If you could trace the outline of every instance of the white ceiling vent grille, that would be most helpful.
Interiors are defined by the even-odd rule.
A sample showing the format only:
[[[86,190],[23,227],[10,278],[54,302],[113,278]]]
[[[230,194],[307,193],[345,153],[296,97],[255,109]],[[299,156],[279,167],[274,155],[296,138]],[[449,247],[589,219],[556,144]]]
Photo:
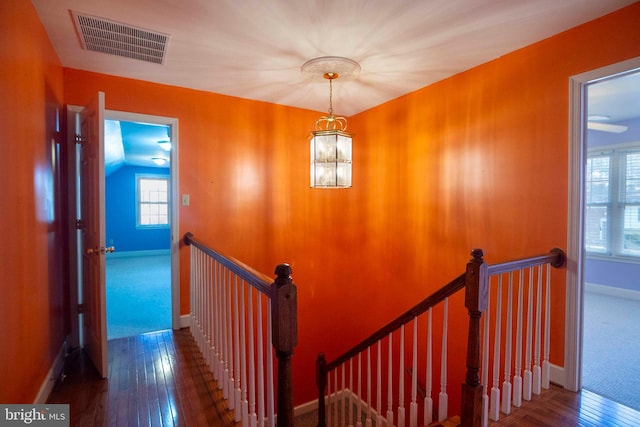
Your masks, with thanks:
[[[165,56],[169,35],[120,23],[92,16],[82,14],[72,11],[75,23],[83,49],[136,59],[157,64],[163,64]]]

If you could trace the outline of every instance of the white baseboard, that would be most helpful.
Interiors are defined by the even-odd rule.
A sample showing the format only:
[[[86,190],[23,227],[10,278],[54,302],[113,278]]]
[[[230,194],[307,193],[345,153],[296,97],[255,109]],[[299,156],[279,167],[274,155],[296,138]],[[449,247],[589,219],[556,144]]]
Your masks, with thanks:
[[[318,403],[317,399],[312,401],[304,403],[295,407],[294,408],[294,417],[295,417],[309,413],[315,411],[318,407]]]
[[[368,412],[368,406],[366,402],[362,400],[354,393],[350,389],[346,389],[337,392],[333,397],[336,401],[340,401],[351,398],[353,404],[358,405],[362,412]],[[318,400],[314,400],[297,406],[294,409],[294,417],[306,414],[318,410]],[[328,396],[325,396],[325,404],[328,408],[329,400]],[[374,409],[372,412],[374,419],[377,418],[377,413]],[[387,424],[385,419],[380,427],[385,427]]]
[[[135,251],[124,251],[118,252],[116,247],[116,252],[106,254],[107,258],[112,258],[135,257],[146,256],[163,255],[170,255],[170,249],[145,250]]]
[[[590,283],[585,282],[585,292],[594,293],[610,296],[626,299],[640,300],[640,292],[638,291],[627,289]]]
[[[63,371],[66,353],[66,341],[64,341],[38,392],[34,404],[45,404],[54,386],[62,371]]]
[[[190,314],[185,314],[187,315],[181,315],[180,318],[180,329],[190,327]]]
[[[549,373],[549,381],[554,384],[560,386],[564,388],[565,378],[564,367],[559,366],[554,364],[549,364],[550,368]]]

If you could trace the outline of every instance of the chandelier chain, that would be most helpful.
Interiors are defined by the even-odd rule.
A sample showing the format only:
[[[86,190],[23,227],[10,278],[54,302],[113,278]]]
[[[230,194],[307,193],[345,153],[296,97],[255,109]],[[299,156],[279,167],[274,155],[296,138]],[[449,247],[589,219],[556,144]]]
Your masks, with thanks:
[[[332,83],[333,79],[331,77],[329,80],[330,87],[329,94],[329,108],[328,112],[330,116],[333,116],[332,99]]]

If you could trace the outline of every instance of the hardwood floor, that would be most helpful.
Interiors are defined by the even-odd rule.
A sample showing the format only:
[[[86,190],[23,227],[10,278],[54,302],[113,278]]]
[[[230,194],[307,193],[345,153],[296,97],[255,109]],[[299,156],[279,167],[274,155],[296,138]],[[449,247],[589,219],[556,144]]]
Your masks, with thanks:
[[[220,427],[237,426],[218,389],[189,331],[185,329],[178,331],[163,331],[109,341],[109,377],[102,380],[83,352],[79,351],[69,356],[66,377],[54,390],[48,403],[70,403],[71,425],[84,427],[103,426],[194,426]],[[553,386],[529,402],[525,402],[509,416],[501,415],[501,421],[489,422],[489,426],[558,427],[622,427],[627,426],[640,427],[640,413],[585,390],[576,394]]]
[[[640,427],[640,413],[602,397],[587,390],[583,390],[579,393],[567,391],[552,384],[548,390],[543,390],[540,396],[536,396],[530,402],[525,402],[508,416],[501,414],[501,419],[497,422],[489,422],[489,426],[548,427],[570,427],[574,426],[595,427]]]
[[[101,379],[83,352],[79,351],[69,356],[66,377],[57,385],[49,399],[49,403],[70,403],[71,425],[84,427],[99,426],[204,426],[220,427],[234,426],[233,414],[227,410],[222,395],[206,366],[188,330],[173,331],[169,330],[109,341],[109,373],[107,379]]]

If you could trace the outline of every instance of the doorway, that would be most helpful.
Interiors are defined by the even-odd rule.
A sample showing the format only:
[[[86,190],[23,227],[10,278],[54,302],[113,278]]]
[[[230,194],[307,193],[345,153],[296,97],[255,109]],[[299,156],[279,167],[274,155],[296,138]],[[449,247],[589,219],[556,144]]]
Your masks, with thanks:
[[[640,411],[640,377],[636,359],[640,351],[640,333],[636,327],[640,322],[640,283],[636,280],[640,275],[640,69],[608,77],[586,85],[586,107],[587,129],[585,136],[586,156],[584,211],[585,224],[584,237],[585,247],[584,280],[582,387],[604,397]]]
[[[171,138],[171,127],[167,125],[105,119],[104,126],[105,166],[105,228],[106,246],[115,250],[106,254],[106,303],[107,339],[111,340],[171,328],[170,192]]]
[[[616,369],[628,369],[626,362],[614,359],[624,352],[623,347],[633,330],[633,319],[622,313],[621,306],[605,304],[610,296],[602,293],[640,295],[640,287],[627,286],[630,278],[629,268],[640,268],[640,252],[635,253],[635,222],[631,211],[635,209],[636,219],[640,219],[640,192],[637,206],[633,203],[635,187],[640,191],[640,168],[638,181],[625,179],[625,171],[633,172],[635,156],[631,142],[638,144],[638,162],[640,159],[640,104],[621,98],[628,95],[637,100],[638,95],[631,95],[629,87],[618,89],[640,72],[640,57],[572,77],[570,88],[570,121],[568,256],[567,282],[564,384],[567,389],[575,391],[585,388],[628,406],[634,406],[620,394],[616,396],[610,391],[621,390],[618,382],[612,389],[604,388],[603,383],[616,381]],[[618,339],[603,331],[617,322],[618,326],[615,330]],[[622,280],[615,280],[611,268],[611,261],[618,263],[615,271]]]
[[[177,195],[178,181],[178,120],[174,118],[110,110],[102,110],[101,117],[106,120],[146,124],[150,126],[163,127],[168,132],[171,149],[168,156],[169,164],[169,187],[168,191],[169,207],[169,243],[168,256],[170,260],[170,328],[175,329],[181,328],[180,307],[179,268],[179,245],[180,241],[178,223],[178,199]],[[82,263],[82,245],[78,244],[77,236],[82,235],[78,214],[80,207],[80,192],[81,184],[79,179],[80,161],[80,145],[76,143],[76,136],[79,131],[79,116],[84,107],[69,105],[67,119],[69,136],[68,141],[74,148],[69,149],[72,156],[69,162],[76,167],[69,168],[68,187],[70,204],[69,208],[75,215],[70,216],[70,270],[75,273],[70,276],[70,301],[71,329],[67,340],[71,348],[84,347],[81,318],[82,314],[78,316],[83,298],[81,272],[78,268]],[[104,326],[106,337],[106,317],[105,315]],[[103,211],[102,221],[106,222]],[[103,236],[105,243],[110,242]]]

